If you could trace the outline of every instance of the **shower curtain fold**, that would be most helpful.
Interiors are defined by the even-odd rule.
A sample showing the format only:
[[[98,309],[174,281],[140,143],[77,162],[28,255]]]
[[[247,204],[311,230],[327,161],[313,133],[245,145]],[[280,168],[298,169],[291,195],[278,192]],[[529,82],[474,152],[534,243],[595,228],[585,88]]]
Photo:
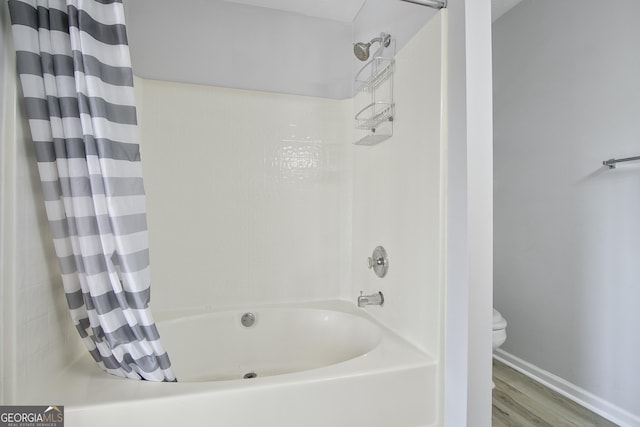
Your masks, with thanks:
[[[149,307],[150,295],[149,257],[145,200],[139,149],[132,75],[122,0],[9,0],[9,7],[20,78],[44,196],[45,205],[71,317],[85,345],[99,366],[109,373],[129,378],[159,381],[175,381],[169,358],[163,347]]]

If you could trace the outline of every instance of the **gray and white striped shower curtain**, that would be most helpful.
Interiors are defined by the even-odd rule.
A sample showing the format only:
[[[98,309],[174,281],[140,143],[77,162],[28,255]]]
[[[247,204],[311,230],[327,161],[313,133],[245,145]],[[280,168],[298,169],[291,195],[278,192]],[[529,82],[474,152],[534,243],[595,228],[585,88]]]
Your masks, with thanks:
[[[49,220],[71,316],[85,345],[98,364],[109,373],[130,378],[158,381],[175,381],[168,355],[161,346],[158,333],[149,308],[150,292],[149,258],[145,203],[138,143],[132,72],[121,0],[9,0],[9,7],[19,72]]]

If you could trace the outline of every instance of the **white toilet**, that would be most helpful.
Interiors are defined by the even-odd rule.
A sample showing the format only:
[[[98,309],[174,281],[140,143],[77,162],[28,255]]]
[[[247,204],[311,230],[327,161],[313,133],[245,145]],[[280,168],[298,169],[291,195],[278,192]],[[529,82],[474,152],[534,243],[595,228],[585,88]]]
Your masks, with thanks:
[[[507,322],[497,310],[493,308],[493,333],[492,346],[494,351],[504,343],[506,339],[506,330]]]
[[[493,309],[492,346],[492,350],[494,351],[504,343],[506,339],[506,330],[507,322],[497,310]],[[495,384],[492,380],[492,388],[495,388]]]

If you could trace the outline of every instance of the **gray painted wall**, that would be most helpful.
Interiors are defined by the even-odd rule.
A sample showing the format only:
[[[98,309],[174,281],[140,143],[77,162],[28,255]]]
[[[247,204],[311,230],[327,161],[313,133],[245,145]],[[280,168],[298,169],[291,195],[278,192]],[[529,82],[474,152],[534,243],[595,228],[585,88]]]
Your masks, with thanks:
[[[495,218],[494,305],[508,321],[505,351],[559,377],[630,413],[635,420],[640,420],[640,258],[640,162],[628,163],[610,171],[600,165],[605,159],[640,155],[640,1],[617,0],[605,9],[597,0],[526,0],[495,22],[493,41],[494,69]]]

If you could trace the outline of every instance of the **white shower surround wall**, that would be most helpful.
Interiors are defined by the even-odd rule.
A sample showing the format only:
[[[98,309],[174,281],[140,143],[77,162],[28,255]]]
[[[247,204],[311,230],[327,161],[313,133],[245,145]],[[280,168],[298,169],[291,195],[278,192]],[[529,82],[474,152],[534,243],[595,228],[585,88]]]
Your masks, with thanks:
[[[299,96],[137,79],[139,114],[142,136],[142,154],[147,196],[153,288],[152,303],[155,311],[203,307],[226,307],[248,304],[346,298],[349,292],[351,215],[350,146],[351,124],[351,102]]]
[[[367,294],[381,290],[385,296],[385,306],[383,310],[370,309],[372,314],[420,348],[432,354],[438,354],[441,350],[444,283],[443,273],[444,257],[444,168],[445,150],[442,82],[443,52],[443,32],[446,28],[446,10],[435,16],[415,34],[397,54],[394,81],[395,116],[393,137],[376,146],[356,146],[353,152],[354,161],[352,253],[353,279],[351,298],[355,299],[361,289]],[[387,275],[381,280],[367,268],[367,258],[377,245],[383,245],[389,254],[390,266]],[[371,19],[368,1],[361,13],[364,19]]]

